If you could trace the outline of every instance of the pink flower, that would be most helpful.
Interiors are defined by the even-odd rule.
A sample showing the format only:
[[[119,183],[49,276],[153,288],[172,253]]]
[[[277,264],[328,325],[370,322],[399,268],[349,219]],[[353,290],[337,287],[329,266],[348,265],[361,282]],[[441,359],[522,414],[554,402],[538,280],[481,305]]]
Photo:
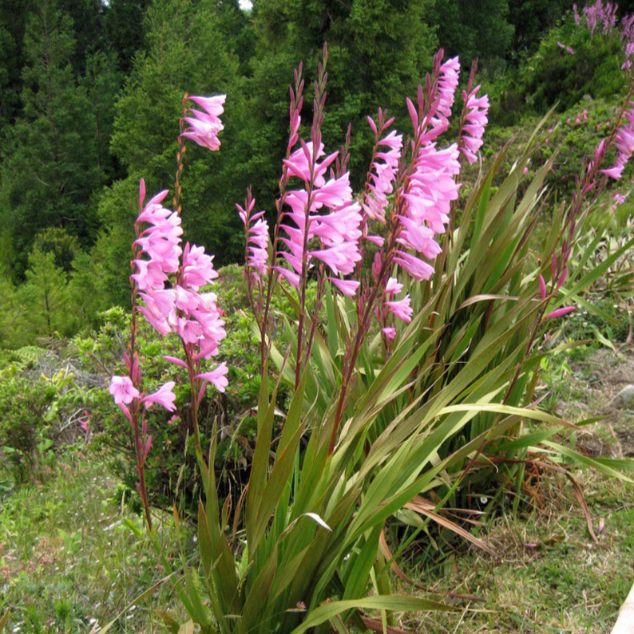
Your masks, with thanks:
[[[549,319],[554,319],[570,313],[577,309],[574,307],[562,307],[545,315],[544,320]]]
[[[175,411],[176,408],[174,404],[175,398],[175,394],[172,392],[175,385],[175,381],[168,381],[156,392],[147,396],[142,399],[142,402],[148,407],[155,403],[159,404],[169,411]]]
[[[386,328],[382,328],[382,331],[385,336],[389,341],[393,341],[396,337],[397,333],[395,328],[393,327],[384,327]]]
[[[394,262],[396,263],[411,276],[418,281],[430,279],[434,271],[433,267],[419,258],[402,251],[396,251],[396,255],[394,258]]]
[[[399,319],[406,322],[410,322],[413,314],[413,310],[411,307],[411,299],[409,295],[406,295],[406,297],[397,301],[389,301],[385,303],[391,313],[392,313]]]
[[[483,144],[482,138],[488,121],[487,115],[489,108],[489,100],[487,95],[480,97],[475,97],[480,88],[479,85],[468,94],[463,91],[463,96],[468,113],[465,118],[466,123],[463,129],[465,135],[461,137],[461,145],[460,149],[464,154],[470,164],[473,164],[477,160],[476,153]]]
[[[539,274],[538,279],[539,279],[540,295],[543,302],[546,298],[547,291],[546,286],[545,280],[541,274]]]
[[[343,279],[329,277],[328,279],[336,286],[343,295],[351,297],[355,295],[357,291],[360,284],[358,281],[350,280],[341,280]]]
[[[286,236],[279,239],[289,248],[282,255],[291,266],[295,274],[280,272],[293,286],[299,285],[305,259],[309,268],[312,258],[319,259],[327,265],[335,275],[350,275],[361,258],[359,242],[362,236],[361,226],[363,222],[360,205],[353,201],[348,172],[327,182],[323,177],[325,163],[329,164],[337,157],[336,153],[327,157],[315,166],[312,191],[310,198],[306,189],[290,190],[286,197],[286,202],[291,209],[284,214],[286,222],[281,226]],[[309,162],[313,149],[312,144],[304,144],[285,163],[290,172],[306,181],[306,185],[310,180]],[[320,238],[322,248],[304,252],[305,246],[314,238]],[[318,156],[323,155],[323,148],[319,148]]]
[[[222,363],[212,371],[198,375],[197,377],[213,384],[219,391],[224,393],[225,389],[228,385],[228,378],[227,380],[228,369],[226,363]]]
[[[189,99],[203,108],[206,112],[202,112],[192,109],[188,110],[194,117],[184,117],[183,120],[190,126],[181,136],[193,140],[198,144],[213,151],[219,150],[220,146],[220,142],[217,136],[223,128],[223,124],[218,116],[224,112],[223,106],[226,96],[224,95],[218,95],[213,97],[190,97]]]
[[[610,169],[600,170],[603,173],[616,180],[620,179],[625,165],[634,152],[634,102],[630,102],[630,107],[625,114],[625,121],[616,132],[615,143],[618,151],[618,155],[614,165]]]
[[[371,218],[385,224],[388,201],[388,197],[393,191],[402,148],[402,135],[398,135],[393,131],[378,142],[379,146],[383,145],[391,148],[386,152],[377,152],[370,171],[370,179],[363,206],[364,211]]]
[[[385,292],[388,294],[397,294],[401,292],[403,288],[403,285],[399,283],[397,279],[393,277],[390,277],[386,285]]]
[[[213,256],[207,255],[204,248],[187,243],[182,258],[182,284],[193,291],[197,291],[218,277],[218,273],[213,268]]]
[[[125,405],[130,404],[132,400],[139,397],[139,392],[134,386],[130,378],[126,376],[112,376],[109,392],[114,398],[114,402],[118,405],[125,404]]]
[[[255,199],[251,198],[249,193],[247,200],[248,204],[247,209],[243,209],[240,205],[236,204],[239,215],[246,229],[247,250],[246,265],[254,271],[257,277],[258,274],[262,276],[266,275],[268,263],[268,254],[267,249],[269,242],[269,229],[267,221],[262,218],[265,212],[261,211],[252,215],[255,204]]]
[[[623,204],[626,198],[627,197],[621,194],[615,193],[612,197],[613,202],[612,209],[616,210],[618,205]]]
[[[455,93],[459,80],[460,68],[459,57],[450,58],[440,66],[440,72],[438,94],[438,113],[447,120],[451,115],[451,109],[454,103]]]

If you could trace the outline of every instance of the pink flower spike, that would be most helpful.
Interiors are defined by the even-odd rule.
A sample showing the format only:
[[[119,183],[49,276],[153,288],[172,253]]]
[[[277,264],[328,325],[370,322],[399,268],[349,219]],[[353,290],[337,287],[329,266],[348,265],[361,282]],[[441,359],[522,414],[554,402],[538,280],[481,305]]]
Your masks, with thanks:
[[[171,356],[163,356],[163,359],[169,362],[180,366],[186,368],[188,367],[186,363],[181,359]]]
[[[539,276],[539,280],[540,294],[543,302],[546,298],[546,284],[544,279],[542,275],[540,273]]]
[[[344,296],[352,297],[355,295],[360,284],[358,281],[350,280],[343,280],[336,278],[329,277],[328,279],[333,283]]]
[[[203,380],[213,384],[220,392],[224,393],[225,389],[228,385],[228,378],[227,380],[228,369],[226,363],[222,363],[212,371],[198,375],[197,378],[203,379]]]
[[[598,532],[600,535],[603,531],[605,526],[604,518],[602,516],[599,521]]]
[[[574,307],[563,307],[551,312],[547,314],[544,318],[544,320],[549,319],[554,319],[563,316],[572,312],[577,309]]]
[[[134,386],[130,378],[126,376],[113,376],[110,383],[109,392],[114,398],[114,402],[118,405],[125,404],[130,404],[132,400],[139,397],[139,392]]]
[[[176,407],[174,403],[176,397],[173,391],[175,385],[175,381],[168,381],[156,392],[147,396],[142,399],[142,402],[148,407],[155,403],[159,404],[169,411],[175,411]]]

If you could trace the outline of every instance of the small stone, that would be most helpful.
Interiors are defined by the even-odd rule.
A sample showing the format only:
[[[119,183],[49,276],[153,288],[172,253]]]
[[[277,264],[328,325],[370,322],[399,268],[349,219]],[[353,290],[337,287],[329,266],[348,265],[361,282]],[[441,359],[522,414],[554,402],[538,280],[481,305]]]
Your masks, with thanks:
[[[611,403],[611,406],[618,409],[625,409],[634,410],[634,385],[628,385],[615,396]]]

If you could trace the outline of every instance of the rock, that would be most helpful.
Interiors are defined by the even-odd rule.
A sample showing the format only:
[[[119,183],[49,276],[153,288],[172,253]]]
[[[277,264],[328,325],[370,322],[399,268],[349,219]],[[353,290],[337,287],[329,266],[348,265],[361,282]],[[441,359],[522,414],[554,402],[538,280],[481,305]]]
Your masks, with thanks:
[[[634,410],[634,385],[628,385],[615,396],[611,403],[611,406],[618,409],[625,409]]]

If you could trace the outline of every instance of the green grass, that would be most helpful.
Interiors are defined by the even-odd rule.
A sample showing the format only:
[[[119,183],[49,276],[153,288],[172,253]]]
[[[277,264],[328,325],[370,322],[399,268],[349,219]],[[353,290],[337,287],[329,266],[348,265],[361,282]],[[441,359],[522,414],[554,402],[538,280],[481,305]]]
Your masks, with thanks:
[[[414,566],[407,572],[430,591],[475,594],[484,601],[458,604],[465,609],[458,614],[435,615],[419,620],[419,629],[430,634],[490,632],[569,632],[575,634],[609,632],[615,622],[618,610],[634,581],[634,486],[617,482],[595,474],[580,475],[596,532],[600,518],[604,517],[605,527],[596,544],[592,542],[580,508],[568,483],[552,477],[543,483],[534,510],[530,515],[514,519],[509,515],[498,518],[484,540],[500,557],[495,558],[472,549],[465,555],[448,555],[439,565],[422,570]]]
[[[162,577],[162,569],[150,544],[136,536],[132,529],[143,531],[142,519],[125,505],[118,503],[116,482],[107,474],[98,456],[81,453],[61,461],[56,472],[43,483],[26,486],[0,501],[0,613],[10,607],[12,614],[12,631],[24,634],[88,632],[98,622],[102,627]],[[167,582],[146,602],[129,610],[111,632],[138,632],[141,624],[144,632],[160,631],[159,619],[151,611],[152,607],[168,607],[172,600],[171,588]],[[176,541],[168,524],[159,535],[169,556],[174,549]]]

